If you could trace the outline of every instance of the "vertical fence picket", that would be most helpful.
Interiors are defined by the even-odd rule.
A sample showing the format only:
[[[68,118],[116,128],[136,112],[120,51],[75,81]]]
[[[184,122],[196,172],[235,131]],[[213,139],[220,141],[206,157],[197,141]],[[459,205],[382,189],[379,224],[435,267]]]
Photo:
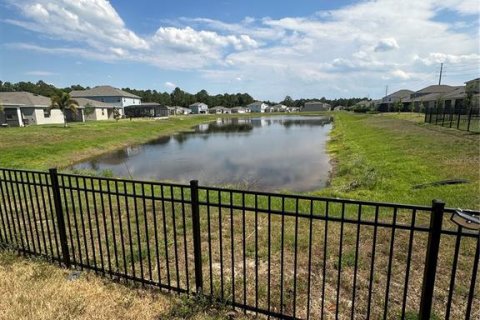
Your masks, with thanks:
[[[432,207],[382,203],[204,187],[199,187],[198,181],[190,181],[190,186],[107,178],[95,178],[70,174],[58,174],[57,169],[50,169],[48,173],[0,169],[0,240],[27,254],[35,254],[58,260],[66,267],[73,265],[106,275],[180,292],[204,294],[214,299],[220,298],[227,304],[270,317],[291,319],[356,318],[388,318],[397,315],[403,318],[409,313],[419,311],[419,319],[429,319],[434,312],[448,319],[459,316],[461,311],[467,320],[476,315],[475,304],[480,240],[476,239],[476,254],[460,242],[475,239],[474,234],[442,226],[446,213],[456,214],[454,209],[444,209],[444,202],[433,200]],[[456,239],[447,281],[435,280],[440,254],[440,240],[442,236]],[[422,240],[416,233],[428,234],[419,307],[412,306],[422,272],[415,263]],[[444,311],[433,309],[433,296],[436,289],[449,290]],[[458,304],[460,286],[464,287],[466,304]],[[210,290],[204,286],[203,277],[208,268]],[[364,243],[363,238],[370,236],[366,228],[373,228],[372,242]],[[425,220],[416,211],[426,213],[431,226],[425,226]],[[208,252],[202,253],[202,239],[208,243]],[[208,259],[208,266],[202,267],[203,255]],[[473,264],[465,264],[466,259],[474,258]],[[381,272],[384,264],[387,268],[386,276]],[[397,275],[399,270],[405,270],[405,275]],[[339,230],[338,239],[331,238]],[[461,279],[458,275],[468,275],[467,279]],[[187,220],[190,207],[192,219]],[[206,225],[202,228],[202,213]],[[352,280],[345,276],[353,272]]]

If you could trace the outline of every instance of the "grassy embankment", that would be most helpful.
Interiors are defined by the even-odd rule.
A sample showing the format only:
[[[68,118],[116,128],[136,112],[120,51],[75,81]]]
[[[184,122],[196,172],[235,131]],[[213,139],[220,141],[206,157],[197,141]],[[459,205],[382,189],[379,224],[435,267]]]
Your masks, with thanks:
[[[442,198],[449,206],[478,207],[478,159],[479,153],[478,136],[421,123],[419,116],[402,114],[378,115],[360,115],[337,113],[335,126],[329,146],[336,163],[336,170],[330,187],[313,193],[324,195],[370,200],[428,204],[434,198]],[[44,127],[6,130],[0,133],[0,148],[7,147],[17,155],[8,154],[11,164],[4,162],[3,154],[0,161],[1,166],[27,167],[45,169],[53,165],[65,166],[75,160],[128,144],[142,142],[160,135],[187,128],[216,116],[189,118],[185,120],[175,119],[158,122],[142,121],[111,123],[79,124],[67,129],[59,127],[48,130]],[[412,189],[412,185],[452,178],[465,178],[470,180],[469,184]],[[345,227],[345,240],[344,257],[354,257],[354,229]],[[327,260],[329,278],[334,278],[338,253],[330,249]],[[367,257],[359,257],[360,281],[365,282],[368,278],[360,275],[368,270]],[[338,226],[330,227],[331,247],[338,247]],[[290,227],[286,235],[286,256],[291,255],[293,232]],[[6,142],[1,135],[9,131],[24,146],[18,146],[11,142]],[[42,150],[42,132],[52,136],[52,143],[48,145],[49,151]],[[335,281],[327,279],[327,292],[334,294]],[[423,259],[420,255],[414,262],[413,269],[420,270]],[[307,238],[300,233],[299,238],[300,247],[306,249]],[[273,242],[273,256],[277,257],[279,238]],[[385,234],[379,241],[382,245],[388,245],[389,236]],[[380,273],[385,262],[383,258],[376,262]],[[415,272],[410,279],[420,281],[421,272]],[[341,284],[346,294],[352,290],[348,284]],[[346,264],[345,275],[351,275],[351,265]],[[321,256],[319,244],[314,250],[314,256]],[[305,261],[300,260],[300,271],[305,271]],[[259,253],[262,264],[266,256],[264,250]],[[277,231],[279,222],[275,217],[272,222]],[[224,241],[228,245],[230,240],[226,229]],[[419,305],[414,297],[409,308]],[[31,153],[36,154],[34,158],[20,157]],[[467,267],[461,267],[462,275],[469,272]],[[407,240],[400,236],[396,243],[403,243]],[[362,248],[361,252],[368,256],[368,247]],[[229,225],[229,219],[224,217],[223,225]],[[447,278],[439,280],[445,288]],[[82,136],[82,142],[76,145],[78,136]],[[369,231],[364,231],[363,237],[370,237]],[[322,230],[323,224],[319,224],[315,229]],[[261,232],[262,244],[266,235]],[[108,133],[110,129],[116,133]],[[461,289],[465,291],[463,283]],[[454,245],[449,243],[448,248]]]
[[[358,115],[341,113],[336,115],[334,127],[329,147],[335,163],[335,172],[330,187],[318,194],[377,201],[384,201],[428,205],[435,198],[444,200],[449,207],[480,208],[480,176],[479,172],[480,154],[480,135],[422,123],[424,116],[415,114],[396,114]],[[413,186],[449,179],[466,179],[470,183],[463,184],[425,187],[417,189]]]
[[[371,200],[398,202],[417,204],[429,204],[433,198],[440,198],[452,207],[479,208],[479,157],[480,152],[479,135],[422,123],[423,116],[416,114],[359,115],[344,113],[334,113],[335,123],[329,148],[335,163],[335,170],[330,187],[314,194]],[[0,131],[0,167],[13,168],[45,169],[52,167],[64,168],[86,158],[134,144],[142,143],[160,136],[191,129],[194,125],[218,118],[217,114],[209,116],[187,116],[154,121],[143,120],[111,122],[92,122],[71,124],[69,128],[58,126],[34,126],[26,128],[12,128]],[[412,189],[414,185],[457,178],[470,180],[469,184],[441,186]]]

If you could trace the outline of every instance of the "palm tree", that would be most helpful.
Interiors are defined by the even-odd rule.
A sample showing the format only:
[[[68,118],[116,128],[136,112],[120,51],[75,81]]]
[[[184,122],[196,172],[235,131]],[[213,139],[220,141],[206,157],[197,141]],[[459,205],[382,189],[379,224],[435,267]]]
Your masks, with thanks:
[[[65,92],[61,92],[60,94],[53,95],[51,98],[51,104],[50,108],[57,108],[61,110],[64,116],[64,127],[67,127],[67,119],[65,111],[70,109],[74,114],[79,106],[78,101],[71,99],[70,94]]]

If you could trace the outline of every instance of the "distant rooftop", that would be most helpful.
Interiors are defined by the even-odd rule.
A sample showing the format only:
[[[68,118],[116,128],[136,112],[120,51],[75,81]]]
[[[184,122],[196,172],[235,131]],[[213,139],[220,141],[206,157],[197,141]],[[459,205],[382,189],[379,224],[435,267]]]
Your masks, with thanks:
[[[140,97],[138,96],[114,87],[105,85],[106,86],[98,86],[91,89],[83,90],[74,90],[69,94],[73,97],[120,97],[135,98],[140,99]]]
[[[432,85],[427,87],[426,87],[416,92],[417,93],[425,93],[423,94],[430,93],[445,93],[450,92],[458,88],[459,88],[459,86],[439,85]]]
[[[5,105],[34,106],[50,106],[51,102],[51,99],[47,97],[35,94],[29,92],[25,92],[0,92],[0,102]]]

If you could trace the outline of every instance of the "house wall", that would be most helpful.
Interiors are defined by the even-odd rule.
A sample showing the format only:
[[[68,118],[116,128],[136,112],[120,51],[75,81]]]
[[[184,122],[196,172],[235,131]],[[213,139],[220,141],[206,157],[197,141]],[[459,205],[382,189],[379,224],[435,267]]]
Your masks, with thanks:
[[[109,109],[105,108],[97,107],[94,112],[93,114],[95,115],[95,120],[109,120]]]
[[[44,113],[44,108],[35,108],[35,112],[36,124],[40,125],[45,124],[63,124],[64,122],[64,116],[61,110],[59,109],[51,109],[50,112],[50,116],[45,118]]]
[[[261,113],[265,112],[265,110],[267,106],[268,105],[261,103],[263,104],[257,105],[259,104],[251,105],[248,106],[252,113],[253,112],[263,112]]]
[[[322,103],[306,103],[301,111],[305,111],[303,112],[310,111],[328,111],[330,107],[329,105]]]

